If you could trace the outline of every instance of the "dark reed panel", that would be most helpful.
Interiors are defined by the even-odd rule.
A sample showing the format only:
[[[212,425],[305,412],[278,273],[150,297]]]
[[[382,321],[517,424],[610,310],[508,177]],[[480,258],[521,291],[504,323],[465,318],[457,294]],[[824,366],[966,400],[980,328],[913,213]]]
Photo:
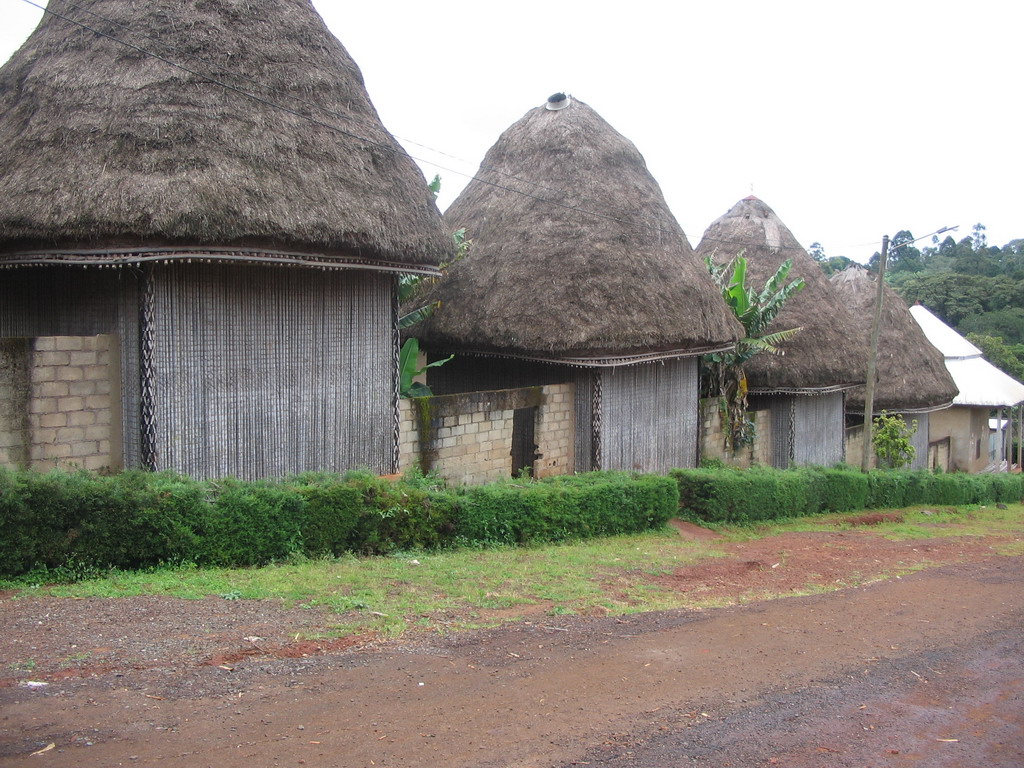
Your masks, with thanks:
[[[500,390],[571,382],[581,369],[557,364],[515,359],[457,353],[455,357],[443,366],[430,369],[427,374],[427,382],[434,394],[452,394],[466,392]],[[428,349],[428,360],[447,358],[448,353],[435,352]]]
[[[120,269],[69,267],[26,267],[18,269],[0,269],[0,337],[77,336],[89,336],[116,332],[118,307],[116,299],[122,277]]]
[[[595,381],[601,374],[601,370],[573,368],[575,388],[574,409],[575,409],[574,438],[575,472],[586,472],[594,469],[593,458],[594,445],[593,441],[594,435],[593,408]]]
[[[121,411],[124,464],[126,468],[142,467],[141,428],[140,318],[140,301],[139,290],[140,274],[137,269],[127,268],[121,271],[117,303],[118,311],[118,333],[120,338],[121,374]]]
[[[794,395],[765,395],[764,400],[768,403],[771,411],[772,427],[772,441],[771,462],[773,467],[785,469],[789,467],[793,459],[794,446],[795,412]]]

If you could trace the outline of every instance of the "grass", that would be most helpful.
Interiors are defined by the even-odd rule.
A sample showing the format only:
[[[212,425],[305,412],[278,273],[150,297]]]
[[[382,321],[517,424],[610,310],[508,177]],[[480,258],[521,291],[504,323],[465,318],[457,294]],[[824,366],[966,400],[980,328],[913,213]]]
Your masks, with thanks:
[[[436,552],[408,552],[373,558],[346,557],[317,560],[297,560],[254,569],[199,569],[188,564],[142,572],[116,572],[70,584],[30,585],[18,581],[0,585],[16,591],[15,596],[44,594],[56,597],[116,597],[162,595],[188,599],[277,600],[284,606],[324,609],[335,615],[323,632],[331,637],[369,631],[394,637],[412,627],[441,631],[488,626],[529,616],[552,616],[591,613],[624,614],[642,611],[709,607],[730,601],[666,588],[648,578],[672,573],[676,568],[725,554],[724,544],[802,531],[832,531],[849,528],[848,515],[828,515],[752,526],[716,526],[724,538],[708,544],[681,539],[673,529],[573,543],[522,548],[466,549]],[[1024,506],[1012,505],[1007,509],[977,507],[931,510],[916,507],[903,511],[903,522],[889,522],[857,529],[895,540],[985,536],[993,537],[998,554],[1024,554]],[[825,587],[810,580],[801,595],[852,585],[849,580]],[[732,597],[733,603],[773,597],[759,592]],[[926,565],[885,574],[888,579]]]

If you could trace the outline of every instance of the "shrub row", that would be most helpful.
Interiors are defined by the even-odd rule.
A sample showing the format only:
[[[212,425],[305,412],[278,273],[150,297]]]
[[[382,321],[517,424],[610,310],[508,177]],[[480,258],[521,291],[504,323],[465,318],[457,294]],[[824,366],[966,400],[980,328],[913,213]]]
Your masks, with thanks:
[[[878,470],[865,474],[853,468],[805,468],[781,470],[768,468],[736,469],[678,469],[669,473],[679,484],[681,506],[685,514],[710,522],[743,522],[768,520],[821,513],[910,506],[919,504],[950,505],[1019,501],[1024,493],[1023,476],[1002,473],[977,475],[959,474],[934,474],[927,471]]]
[[[393,482],[363,472],[344,475],[309,474],[278,481],[245,482],[232,479],[203,482],[168,473],[126,472],[109,476],[55,472],[46,474],[0,470],[0,576],[17,576],[39,567],[54,570],[73,564],[129,569],[176,562],[223,566],[259,565],[294,555],[378,554],[396,550],[433,549],[459,544],[542,542],[630,532],[661,526],[678,511],[678,487],[671,478],[623,473],[599,473],[541,481],[512,481],[479,487],[447,488],[438,480],[419,478]]]

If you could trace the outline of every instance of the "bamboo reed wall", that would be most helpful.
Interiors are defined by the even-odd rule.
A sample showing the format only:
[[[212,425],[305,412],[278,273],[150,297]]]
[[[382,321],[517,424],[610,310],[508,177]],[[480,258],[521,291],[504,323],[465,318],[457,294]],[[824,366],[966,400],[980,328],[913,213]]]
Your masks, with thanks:
[[[38,266],[0,270],[0,337],[75,336],[89,336],[116,332],[118,323],[118,298],[121,282],[134,280],[128,270],[73,267]]]
[[[235,268],[230,266],[174,264],[153,269],[153,364],[157,465],[204,477],[231,475],[254,478],[312,470],[343,470],[362,466],[384,474],[393,470],[393,343],[392,298],[393,278],[372,273],[294,269]]]
[[[698,363],[695,357],[674,360],[601,370],[601,427],[600,432],[601,454],[601,469],[665,472],[672,468],[696,466],[698,431]]]
[[[567,372],[575,383],[574,462],[576,472],[586,472],[595,469],[595,434],[594,411],[596,384],[601,376],[600,372],[592,369],[573,369]]]
[[[574,463],[576,472],[604,469],[663,471],[675,467],[693,467],[697,459],[698,425],[698,365],[695,358],[600,369],[473,355],[459,355],[445,366],[430,371],[428,381],[435,394],[569,383],[575,385],[575,426]],[[443,353],[431,351],[430,360],[438,359]]]
[[[292,269],[178,262],[135,268],[34,267],[0,270],[0,338],[116,334],[121,373],[120,390],[124,466],[172,469],[200,477],[231,475],[252,478],[318,469],[335,470],[363,467],[384,473],[393,470],[395,410],[393,276],[361,271]]]
[[[911,443],[915,449],[915,457],[911,465],[911,469],[927,469],[929,465],[928,451],[929,447],[929,413],[920,413],[916,414],[904,414],[904,418],[910,425],[916,420],[918,424],[918,428],[911,437]]]
[[[761,396],[761,400],[768,403],[771,414],[771,465],[776,468],[788,468],[793,463],[793,455],[795,420],[794,403],[795,396],[789,395],[777,395],[773,396]]]
[[[763,400],[771,402],[772,420],[772,465],[779,468],[805,465],[832,466],[845,460],[845,436],[844,397],[842,392],[808,395],[785,395],[763,396]]]

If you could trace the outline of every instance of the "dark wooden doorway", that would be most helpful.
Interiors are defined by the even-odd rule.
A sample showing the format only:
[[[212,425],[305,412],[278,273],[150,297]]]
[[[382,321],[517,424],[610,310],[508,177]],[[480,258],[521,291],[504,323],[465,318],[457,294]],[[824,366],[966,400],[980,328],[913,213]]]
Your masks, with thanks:
[[[519,475],[524,469],[532,474],[534,464],[537,458],[537,445],[535,439],[535,427],[537,406],[516,409],[513,414],[513,428],[511,452],[512,462],[511,471],[513,476]]]

